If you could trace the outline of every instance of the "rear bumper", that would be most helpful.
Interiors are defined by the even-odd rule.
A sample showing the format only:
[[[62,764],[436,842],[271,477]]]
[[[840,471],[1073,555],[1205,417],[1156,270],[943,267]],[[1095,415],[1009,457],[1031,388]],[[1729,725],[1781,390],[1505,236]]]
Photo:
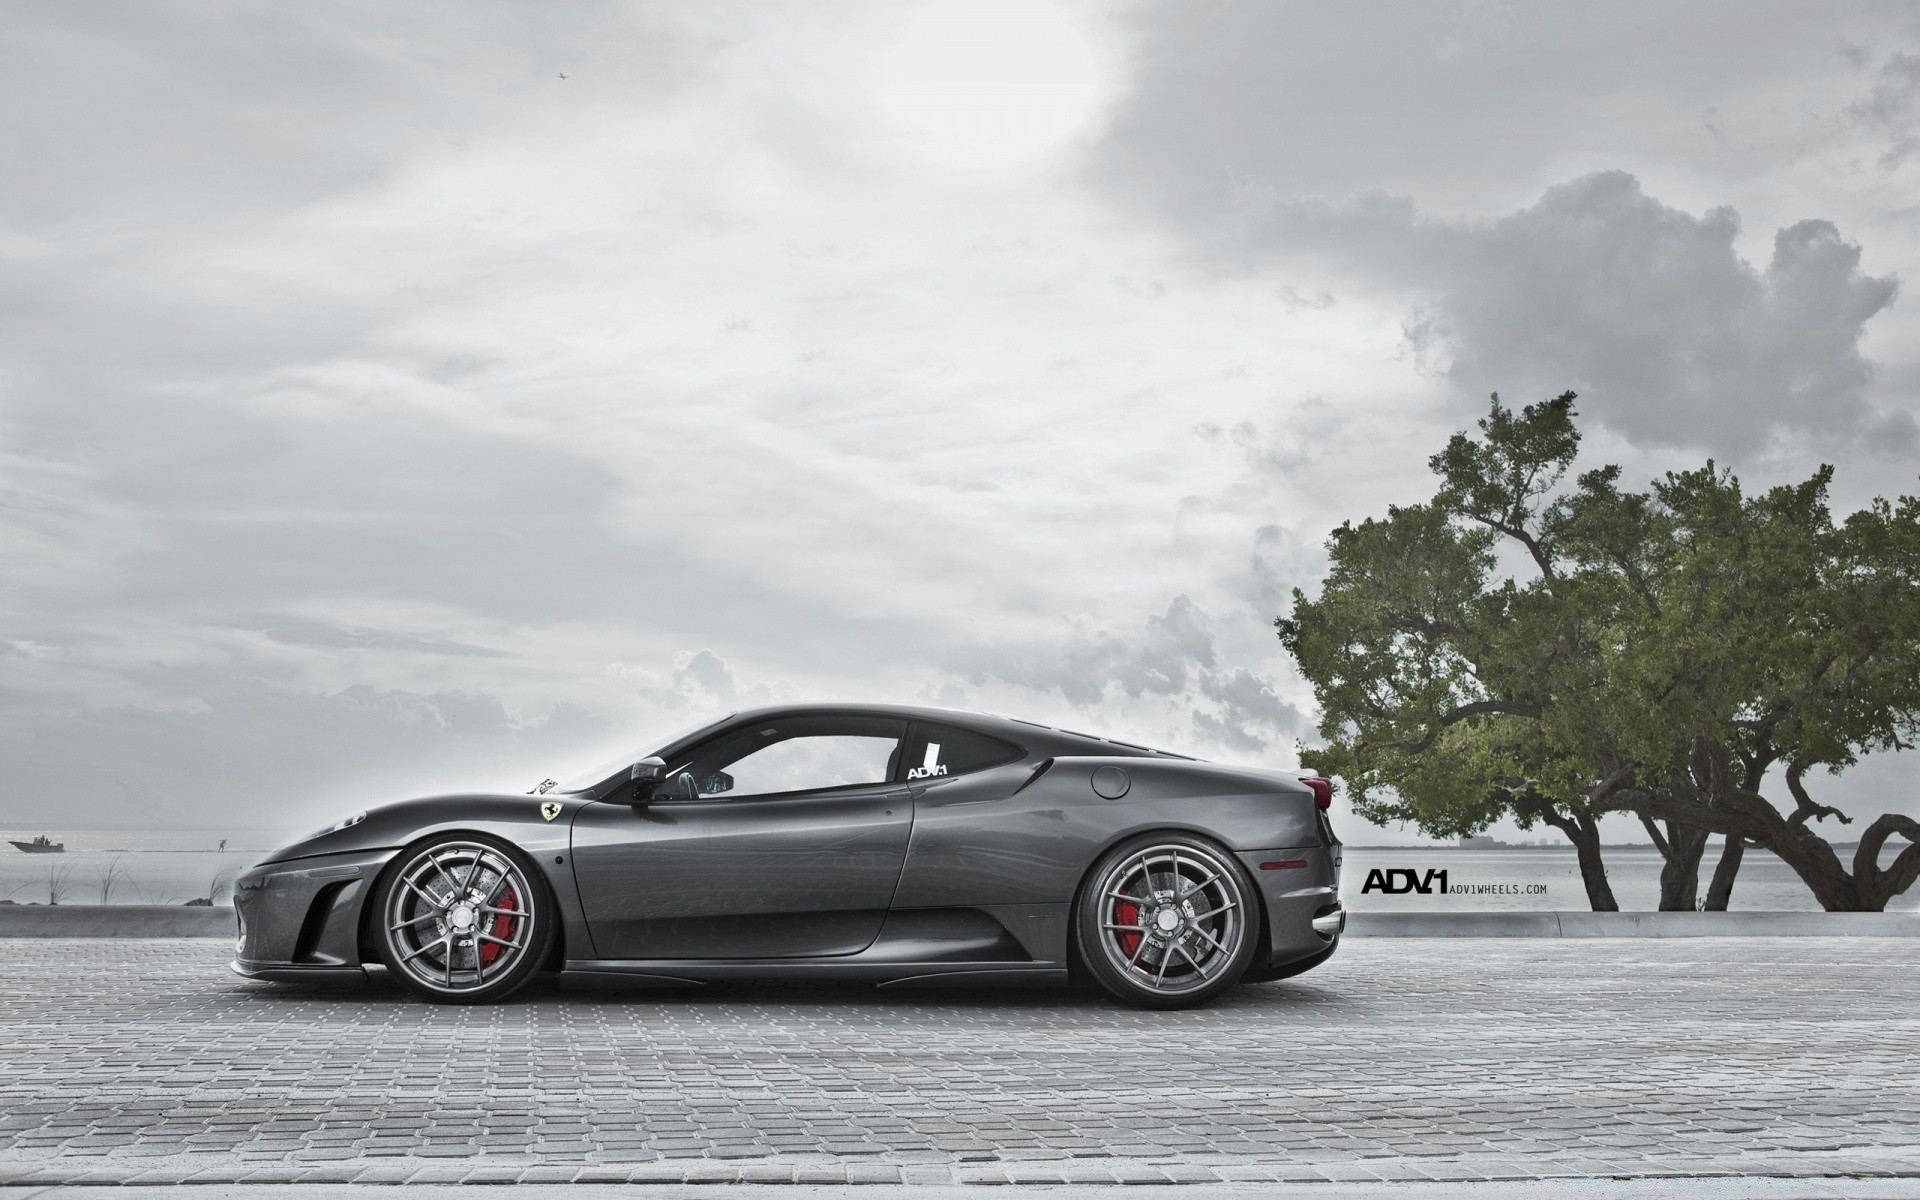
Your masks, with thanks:
[[[1256,958],[1255,969],[1283,967],[1327,951],[1344,932],[1346,913],[1339,900],[1340,846],[1290,847],[1237,854],[1260,890],[1265,909],[1268,936],[1264,961]]]

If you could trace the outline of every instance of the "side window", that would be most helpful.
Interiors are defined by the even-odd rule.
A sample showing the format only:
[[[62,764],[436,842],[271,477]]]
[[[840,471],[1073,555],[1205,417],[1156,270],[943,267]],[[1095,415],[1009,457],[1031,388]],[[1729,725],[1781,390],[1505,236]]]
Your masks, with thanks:
[[[898,719],[851,716],[802,716],[760,723],[732,732],[696,748],[670,767],[669,775],[660,792],[663,799],[729,798],[770,795],[885,783],[892,780],[907,723]]]
[[[1014,760],[1023,755],[1021,748],[994,738],[955,727],[915,722],[903,763],[909,781],[963,774]]]

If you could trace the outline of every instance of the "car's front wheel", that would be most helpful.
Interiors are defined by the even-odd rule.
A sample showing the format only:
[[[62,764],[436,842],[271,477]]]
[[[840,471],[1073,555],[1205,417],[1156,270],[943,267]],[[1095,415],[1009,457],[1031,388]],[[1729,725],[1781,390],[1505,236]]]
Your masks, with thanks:
[[[545,883],[516,848],[485,835],[463,834],[440,837],[405,850],[385,874],[375,896],[373,940],[380,958],[397,981],[428,1000],[444,1003],[479,1003],[498,1000],[521,988],[540,967],[550,951],[558,916]]]
[[[1172,832],[1138,837],[1113,848],[1091,871],[1075,912],[1076,941],[1086,970],[1113,996],[1138,1006],[1165,1009],[1189,1007],[1209,1000],[1238,983],[1253,959],[1261,923],[1256,911],[1253,886],[1232,856],[1205,839]]]

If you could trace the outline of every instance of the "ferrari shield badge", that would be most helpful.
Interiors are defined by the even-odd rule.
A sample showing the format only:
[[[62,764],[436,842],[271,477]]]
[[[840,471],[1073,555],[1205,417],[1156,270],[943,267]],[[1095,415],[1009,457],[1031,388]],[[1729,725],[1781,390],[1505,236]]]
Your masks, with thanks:
[[[545,820],[551,822],[559,816],[563,807],[561,803],[550,801],[542,803],[540,807],[541,814]]]

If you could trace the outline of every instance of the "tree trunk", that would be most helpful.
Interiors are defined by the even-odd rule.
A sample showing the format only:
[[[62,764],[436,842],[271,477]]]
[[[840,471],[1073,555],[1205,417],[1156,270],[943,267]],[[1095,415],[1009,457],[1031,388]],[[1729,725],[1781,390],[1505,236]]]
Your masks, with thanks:
[[[1695,827],[1669,823],[1667,830],[1667,852],[1661,875],[1660,911],[1681,911],[1692,912],[1698,910],[1699,866],[1704,853],[1708,832]]]
[[[1626,806],[1646,819],[1655,818],[1750,840],[1755,846],[1768,849],[1795,871],[1826,911],[1883,911],[1889,900],[1920,881],[1920,821],[1897,814],[1884,814],[1866,829],[1856,854],[1854,875],[1846,870],[1832,846],[1796,819],[1785,819],[1764,797],[1732,788],[1710,803],[1671,792],[1641,792]],[[1884,872],[1876,864],[1887,839],[1896,832],[1910,843]]]
[[[1826,911],[1857,911],[1863,908],[1853,881],[1829,844],[1800,825],[1786,820],[1761,797],[1734,793],[1722,797],[1720,803],[1710,804],[1669,793],[1648,793],[1635,806],[1643,819],[1656,817],[1671,822],[1683,822],[1730,836],[1742,836],[1772,852],[1796,872]]]
[[[1737,835],[1728,835],[1709,887],[1704,907],[1704,911],[1727,911],[1732,889],[1743,858],[1747,840]]]
[[[1708,831],[1668,820],[1664,834],[1649,816],[1643,813],[1640,820],[1663,859],[1659,905],[1659,911],[1696,911],[1698,907],[1698,886],[1699,864],[1704,852]]]
[[[1856,853],[1853,874],[1846,872],[1830,844],[1799,824],[1788,822],[1787,834],[1772,848],[1799,874],[1828,911],[1884,911],[1887,903],[1920,879],[1920,822],[1898,814],[1884,814],[1865,829]],[[1889,836],[1898,832],[1911,843],[1884,872],[1876,863]]]
[[[1768,848],[1786,863],[1807,885],[1826,911],[1876,911],[1884,908],[1884,899],[1877,905],[1863,904],[1852,878],[1843,867],[1836,853],[1826,841],[1797,824],[1787,824],[1776,839],[1768,843]]]
[[[1857,849],[1853,874],[1857,887],[1869,909],[1883,911],[1887,902],[1920,881],[1920,821],[1897,814],[1885,814],[1868,826]],[[1897,833],[1909,843],[1888,869],[1882,870],[1877,863],[1888,837]]]
[[[1737,834],[1726,834],[1722,852],[1710,883],[1703,911],[1726,912],[1730,905],[1731,893],[1749,843],[1746,838]],[[1743,791],[1757,794],[1765,779],[1766,772],[1777,759],[1768,740],[1753,756],[1743,756]]]
[[[1575,847],[1584,885],[1592,912],[1619,912],[1619,907],[1608,882],[1601,853],[1600,836],[1597,820],[1589,814],[1564,815],[1550,810],[1541,814],[1543,819],[1563,832]]]

